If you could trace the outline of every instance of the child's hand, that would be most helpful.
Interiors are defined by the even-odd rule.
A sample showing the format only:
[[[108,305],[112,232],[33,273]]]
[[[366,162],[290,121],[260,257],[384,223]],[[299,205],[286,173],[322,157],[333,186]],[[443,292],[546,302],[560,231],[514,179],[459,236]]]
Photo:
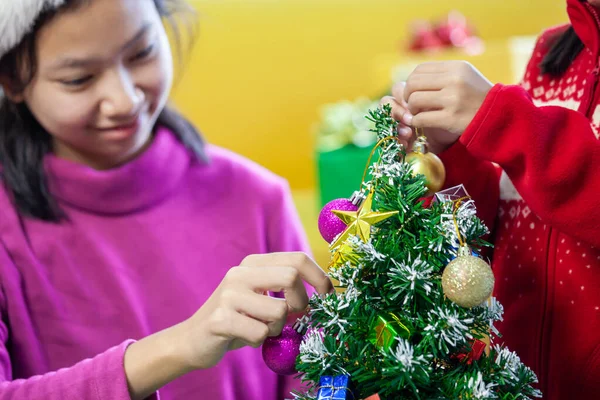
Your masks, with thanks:
[[[405,118],[409,116],[408,105],[404,99],[405,82],[400,82],[395,84],[392,90],[392,96],[386,96],[381,99],[380,104],[382,105],[387,104],[391,105],[392,117],[399,123],[396,130],[399,141],[409,153],[412,149],[412,145],[415,138],[411,127]]]
[[[259,347],[268,336],[276,336],[281,333],[288,313],[304,312],[308,304],[308,298],[303,282],[306,281],[322,294],[332,292],[333,286],[326,274],[304,253],[277,253],[270,254],[249,256],[237,267],[232,268],[212,295],[195,315],[183,323],[184,330],[183,344],[191,369],[209,368],[217,364],[227,351],[246,346]],[[267,296],[266,291],[284,292],[285,300]]]
[[[385,98],[386,103],[393,100],[394,117],[400,121],[402,125],[423,128],[432,152],[439,153],[456,141],[473,119],[493,85],[469,63],[462,61],[424,63],[418,66],[408,78],[406,83],[400,83],[394,87],[393,98]],[[401,139],[405,139],[407,132],[400,126],[399,135]]]
[[[409,110],[409,105],[404,99],[404,95],[406,84],[405,82],[400,82],[393,86],[392,96],[386,96],[381,100],[381,104],[390,104],[392,108],[392,117],[398,122],[397,135],[400,143],[403,144],[408,154],[412,151],[412,146],[416,138],[413,132],[411,125],[413,116]],[[428,139],[428,150],[436,154],[442,151],[455,141],[454,137],[448,132],[442,129],[432,128],[423,128],[423,132]]]
[[[413,127],[444,129],[451,138],[444,138],[443,142],[452,142],[457,140],[471,122],[485,99],[492,85],[482,74],[469,63],[464,61],[449,61],[447,62],[434,62],[421,64],[410,75],[407,80],[403,95],[405,101],[412,116],[404,116]]]

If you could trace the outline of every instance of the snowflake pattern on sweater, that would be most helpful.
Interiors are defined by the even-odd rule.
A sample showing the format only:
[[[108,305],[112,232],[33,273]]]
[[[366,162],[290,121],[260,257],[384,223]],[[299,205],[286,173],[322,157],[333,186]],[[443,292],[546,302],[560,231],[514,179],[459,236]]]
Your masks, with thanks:
[[[529,269],[537,270],[545,268],[548,243],[547,239],[549,226],[545,223],[530,209],[505,172],[502,173],[500,180],[500,198],[495,243],[496,252],[506,253],[506,259],[511,260],[518,270],[503,278],[506,283],[516,279],[524,291],[516,295],[522,298],[527,292],[527,285],[537,285],[535,276],[527,273]],[[546,75],[542,75],[539,67],[549,43],[548,37],[552,38],[563,31],[565,27],[559,27],[548,31],[538,39],[534,53],[521,85],[530,95],[534,104],[539,107],[546,106],[558,106],[574,110],[579,109],[592,80],[598,78],[594,76],[595,59],[591,50],[585,48],[562,77],[556,78]],[[568,298],[567,303],[584,307],[581,312],[600,312],[600,299],[595,295],[590,295],[590,299],[581,299],[585,294],[585,282],[595,278],[600,270],[600,251],[592,246],[586,245],[565,235],[558,241],[556,249],[559,267],[558,291]],[[596,137],[600,140],[600,108],[596,103],[589,122]]]
[[[549,29],[539,38],[520,87],[497,85],[491,90],[478,113],[457,144],[441,155],[447,170],[449,186],[463,183],[476,202],[479,214],[493,230],[494,247],[492,264],[496,278],[495,295],[505,307],[504,321],[497,326],[503,335],[497,342],[503,342],[537,373],[545,399],[588,399],[600,392],[600,266],[600,200],[600,178],[595,171],[600,163],[600,116],[597,60],[600,53],[600,23],[594,33],[594,43],[598,43],[597,50],[592,51],[587,40],[581,39],[587,47],[575,58],[564,75],[557,78],[541,73],[539,65],[556,37],[564,32],[566,26]],[[577,32],[577,24],[594,22],[584,4],[574,0],[567,1],[576,12],[569,12]]]

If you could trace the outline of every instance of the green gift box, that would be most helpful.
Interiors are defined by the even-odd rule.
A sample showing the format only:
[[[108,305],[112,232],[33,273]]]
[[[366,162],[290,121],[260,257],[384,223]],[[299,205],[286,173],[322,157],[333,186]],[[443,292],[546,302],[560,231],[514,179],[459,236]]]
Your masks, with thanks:
[[[373,124],[366,117],[369,110],[377,108],[377,101],[362,97],[354,101],[345,100],[335,103],[324,105],[321,111],[321,119],[317,129],[317,143],[316,158],[320,199],[321,207],[333,199],[342,198],[349,198],[355,191],[360,189],[362,176],[371,151],[377,139],[375,135],[371,130]]]
[[[404,339],[409,339],[411,335],[411,330],[394,314],[390,314],[384,317],[379,315],[373,323],[369,337],[369,340],[377,347],[385,350],[389,350],[396,340],[396,338],[400,337]]]
[[[320,200],[321,207],[333,199],[342,198],[349,198],[356,191],[360,189],[362,179],[368,159],[372,149],[372,146],[362,148],[354,145],[348,145],[339,149],[331,151],[317,151],[317,169]]]

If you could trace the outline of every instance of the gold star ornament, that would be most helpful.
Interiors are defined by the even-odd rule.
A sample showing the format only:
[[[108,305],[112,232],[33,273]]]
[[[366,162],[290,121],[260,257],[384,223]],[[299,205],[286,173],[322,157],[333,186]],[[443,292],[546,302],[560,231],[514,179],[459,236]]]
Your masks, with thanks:
[[[329,268],[332,269],[336,268],[348,262],[350,262],[352,266],[356,266],[359,260],[359,256],[355,253],[353,249],[350,245],[346,243],[342,243],[333,255]]]
[[[333,210],[331,211],[347,225],[347,227],[332,244],[330,248],[334,249],[346,240],[351,235],[357,235],[362,241],[367,242],[370,236],[372,226],[398,214],[398,211],[382,212],[373,211],[372,209],[373,192],[371,191],[357,211],[345,211]]]

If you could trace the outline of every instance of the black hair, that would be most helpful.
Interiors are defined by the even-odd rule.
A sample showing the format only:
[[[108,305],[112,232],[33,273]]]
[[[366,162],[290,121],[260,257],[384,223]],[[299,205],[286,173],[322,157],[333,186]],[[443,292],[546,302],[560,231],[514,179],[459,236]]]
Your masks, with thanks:
[[[25,103],[13,103],[7,95],[3,96],[0,88],[0,178],[20,214],[45,221],[58,222],[65,217],[49,190],[43,162],[46,154],[52,151],[51,135],[40,125]],[[36,75],[36,34],[41,27],[59,12],[89,3],[90,0],[67,0],[64,6],[55,10],[43,12],[38,18],[32,31],[24,37],[20,44],[0,58],[0,75],[10,86],[9,91],[20,94]],[[203,139],[193,125],[171,107],[167,106],[163,109],[158,118],[156,124],[172,130],[180,141],[202,162],[207,162]],[[181,12],[191,11],[190,7],[182,0],[153,0],[161,17],[167,21],[175,36],[176,41],[180,45],[180,38],[175,16]]]
[[[549,50],[540,64],[540,67],[542,74],[547,74],[555,77],[559,77],[565,73],[573,61],[580,53],[584,49],[584,45],[571,25],[565,31],[556,37]]]

